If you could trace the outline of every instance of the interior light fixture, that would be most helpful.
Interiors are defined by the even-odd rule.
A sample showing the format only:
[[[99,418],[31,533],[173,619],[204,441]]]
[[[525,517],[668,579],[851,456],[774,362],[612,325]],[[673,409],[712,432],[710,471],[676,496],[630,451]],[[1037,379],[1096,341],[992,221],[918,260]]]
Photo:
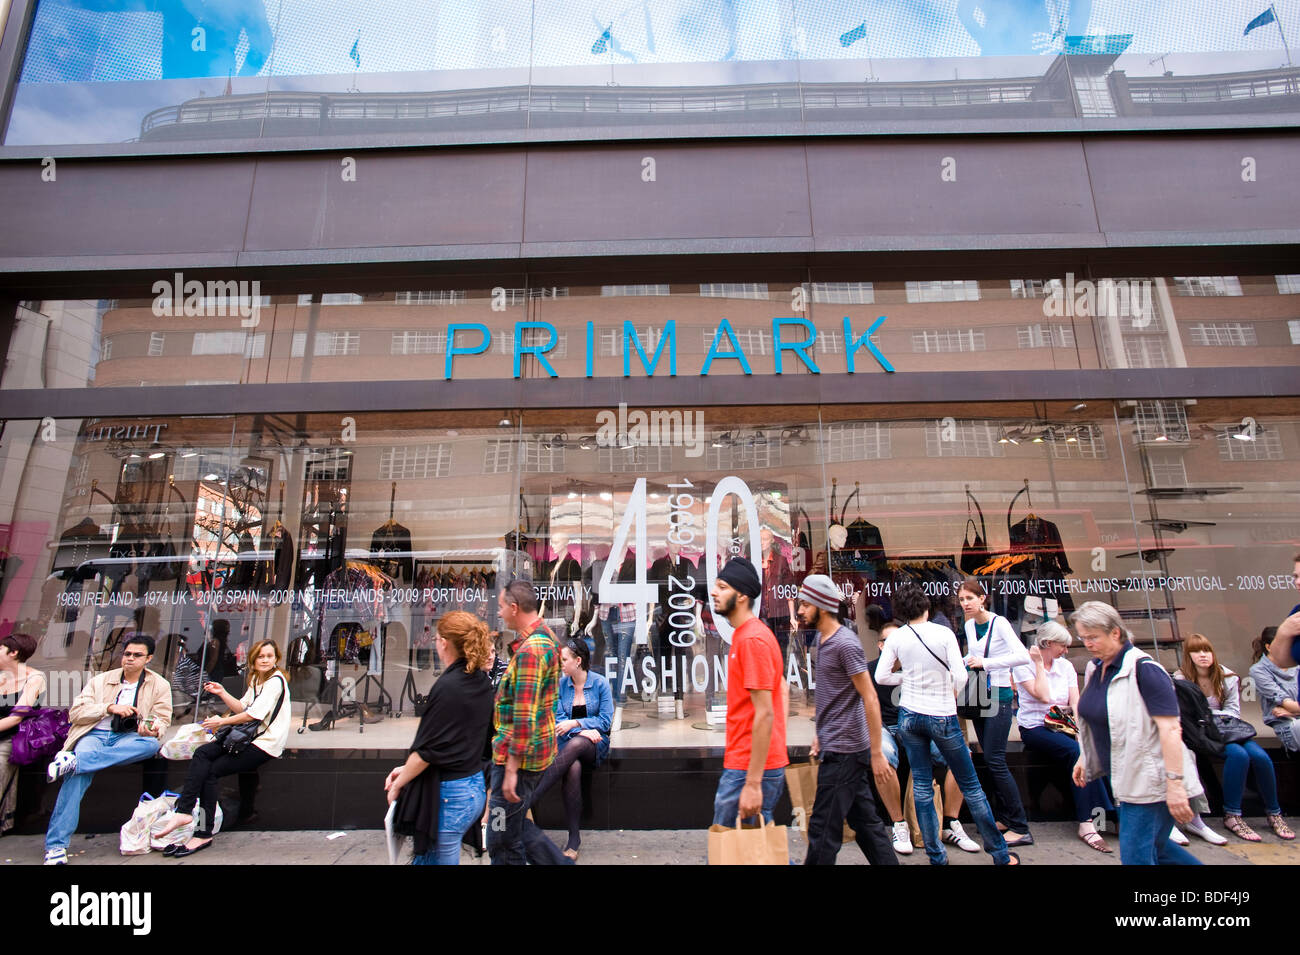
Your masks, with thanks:
[[[602,501],[612,501],[613,497],[611,493],[606,491],[601,491],[599,496]]]
[[[218,479],[219,475],[215,473],[209,473],[204,476],[203,480],[208,481],[214,481]]]
[[[198,452],[191,449],[181,453],[180,457],[184,459],[188,459],[197,456]]]
[[[584,435],[579,440],[579,447],[584,450],[593,450],[596,446],[596,439],[595,435]]]
[[[567,495],[568,499],[572,500],[578,498],[578,493],[575,491],[570,491]]]
[[[157,451],[148,455],[149,460],[155,460],[160,459],[166,457],[165,452],[161,451]]]
[[[498,422],[498,427],[503,428],[507,428],[511,427],[512,421],[508,415],[504,415]]]

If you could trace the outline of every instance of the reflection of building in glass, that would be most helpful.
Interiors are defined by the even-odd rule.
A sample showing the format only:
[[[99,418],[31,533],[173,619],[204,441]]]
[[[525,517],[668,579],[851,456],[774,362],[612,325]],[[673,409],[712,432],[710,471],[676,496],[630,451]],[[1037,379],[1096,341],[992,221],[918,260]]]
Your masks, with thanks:
[[[1134,77],[1111,67],[1114,57],[1061,56],[1043,75],[1017,78],[898,82],[768,84],[718,87],[516,87],[438,92],[348,93],[289,91],[202,98],[152,111],[141,122],[140,139],[153,140],[450,130],[470,119],[476,127],[513,113],[527,113],[529,125],[548,127],[716,123],[737,113],[754,122],[865,122],[890,120],[1166,116],[1295,110],[1300,107],[1300,69],[1281,69],[1204,76]]]

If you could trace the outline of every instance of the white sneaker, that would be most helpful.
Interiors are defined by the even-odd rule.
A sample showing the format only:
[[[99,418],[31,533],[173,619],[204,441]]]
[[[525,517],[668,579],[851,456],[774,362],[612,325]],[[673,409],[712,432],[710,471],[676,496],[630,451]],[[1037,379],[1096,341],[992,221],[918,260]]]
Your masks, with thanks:
[[[66,865],[68,862],[66,848],[54,848],[46,850],[44,857],[44,865]]]
[[[901,855],[909,855],[913,853],[914,847],[912,843],[908,826],[904,820],[893,824],[892,829],[892,840],[894,850]]]
[[[77,764],[76,755],[72,752],[67,750],[58,752],[47,768],[47,778],[49,782],[53,782],[62,777],[75,771]]]
[[[1201,816],[1194,814],[1193,820],[1186,827],[1188,831],[1213,845],[1226,845],[1228,840],[1210,828]]]
[[[1179,846],[1187,846],[1191,843],[1186,835],[1176,826],[1171,828],[1169,839]]]
[[[979,846],[967,836],[959,821],[954,820],[942,835],[942,841],[956,846],[967,853],[975,853],[979,851]]]

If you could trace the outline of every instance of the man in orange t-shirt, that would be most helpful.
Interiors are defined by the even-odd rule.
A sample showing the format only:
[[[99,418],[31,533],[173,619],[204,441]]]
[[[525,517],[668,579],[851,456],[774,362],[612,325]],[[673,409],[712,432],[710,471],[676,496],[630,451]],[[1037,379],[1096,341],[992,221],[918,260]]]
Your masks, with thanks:
[[[782,670],[782,656],[773,632],[754,615],[754,601],[762,591],[761,581],[753,564],[742,556],[730,560],[719,573],[711,594],[714,614],[725,617],[734,629],[729,657],[727,680],[727,712],[724,769],[715,795],[714,824],[734,826],[738,816],[748,819],[761,813],[765,821],[771,821],[772,811],[784,787],[784,767],[789,763],[786,750],[786,721],[788,689]]]

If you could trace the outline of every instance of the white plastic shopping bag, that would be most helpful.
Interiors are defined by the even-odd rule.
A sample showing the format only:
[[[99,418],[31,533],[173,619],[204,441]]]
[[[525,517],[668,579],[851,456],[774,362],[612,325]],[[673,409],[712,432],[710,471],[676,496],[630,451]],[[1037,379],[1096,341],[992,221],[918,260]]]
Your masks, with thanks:
[[[158,820],[170,812],[174,803],[174,799],[156,798],[144,792],[130,819],[120,829],[120,852],[124,855],[142,855],[150,852],[150,836]]]
[[[196,749],[214,739],[199,723],[190,723],[180,727],[172,738],[162,745],[160,753],[163,757],[170,760],[187,760],[192,758]]]

